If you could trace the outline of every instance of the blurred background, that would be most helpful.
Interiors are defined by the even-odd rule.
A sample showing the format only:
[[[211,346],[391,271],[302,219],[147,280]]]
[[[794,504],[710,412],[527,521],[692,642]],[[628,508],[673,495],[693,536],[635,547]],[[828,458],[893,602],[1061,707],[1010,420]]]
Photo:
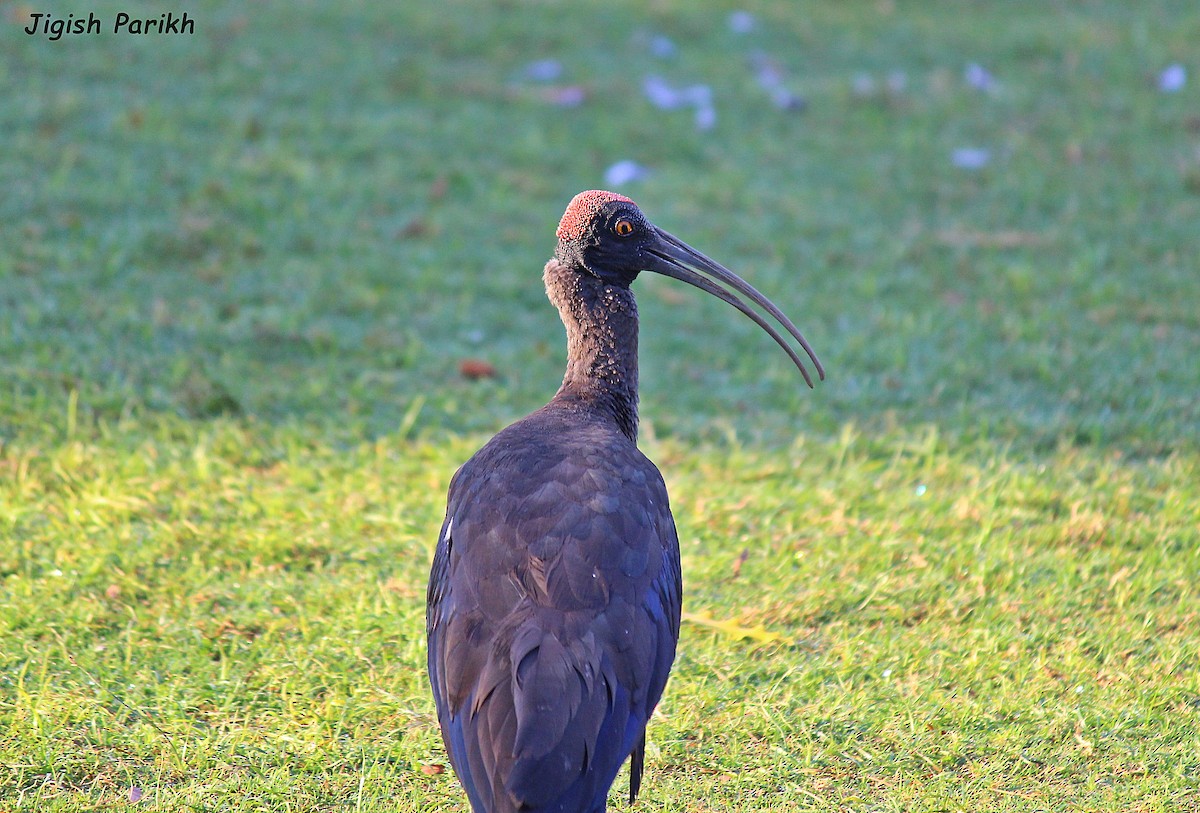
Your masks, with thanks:
[[[1195,442],[1200,424],[1200,271],[1195,249],[1200,200],[1200,83],[1195,62],[1200,16],[1191,2],[1103,3],[534,3],[191,3],[195,35],[110,34],[118,3],[37,5],[52,16],[93,12],[105,23],[102,35],[25,35],[33,4],[2,3],[0,203],[0,353],[5,390],[0,427],[8,435],[30,431],[75,390],[80,413],[104,421],[165,411],[196,418],[229,415],[320,424],[348,434],[492,430],[544,402],[557,386],[563,361],[562,329],[541,290],[540,269],[554,248],[553,227],[571,195],[584,188],[612,188],[634,197],[652,219],[731,267],[774,298],[808,335],[831,374],[816,392],[807,392],[779,350],[741,315],[669,280],[642,279],[644,418],[657,434],[739,433],[769,441],[845,425],[935,424],[950,432],[1033,445],[1111,444],[1152,454]]]

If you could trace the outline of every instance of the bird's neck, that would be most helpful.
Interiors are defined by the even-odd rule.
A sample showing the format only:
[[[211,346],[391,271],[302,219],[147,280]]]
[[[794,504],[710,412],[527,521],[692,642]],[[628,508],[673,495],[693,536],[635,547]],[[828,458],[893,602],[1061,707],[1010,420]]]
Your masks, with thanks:
[[[544,276],[548,297],[558,309],[566,330],[568,362],[562,385],[551,403],[582,408],[611,421],[629,438],[636,441],[638,422],[638,363],[637,359],[638,321],[636,303],[629,287],[606,284],[592,275],[565,266],[554,258],[546,264]]]

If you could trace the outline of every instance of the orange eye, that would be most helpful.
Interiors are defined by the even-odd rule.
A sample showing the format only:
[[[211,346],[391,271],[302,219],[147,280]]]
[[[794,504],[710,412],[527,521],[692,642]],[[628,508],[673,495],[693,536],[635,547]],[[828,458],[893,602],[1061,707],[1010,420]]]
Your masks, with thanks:
[[[617,235],[622,237],[630,235],[634,230],[633,224],[629,220],[621,219],[614,224],[614,230]]]

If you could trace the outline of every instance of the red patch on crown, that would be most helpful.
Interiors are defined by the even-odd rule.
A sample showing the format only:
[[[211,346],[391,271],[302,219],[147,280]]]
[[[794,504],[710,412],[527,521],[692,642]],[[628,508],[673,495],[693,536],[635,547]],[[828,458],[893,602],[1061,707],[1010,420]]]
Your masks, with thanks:
[[[557,237],[561,240],[572,240],[581,237],[587,225],[597,214],[604,204],[615,201],[637,205],[629,198],[616,193],[600,190],[590,190],[579,193],[572,199],[562,217],[556,231]]]

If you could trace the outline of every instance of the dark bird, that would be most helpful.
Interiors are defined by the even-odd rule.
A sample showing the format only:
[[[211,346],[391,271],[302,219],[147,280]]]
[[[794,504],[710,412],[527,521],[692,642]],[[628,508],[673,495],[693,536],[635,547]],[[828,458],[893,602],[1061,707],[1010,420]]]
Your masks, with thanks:
[[[443,739],[452,765],[476,813],[602,813],[618,769],[631,755],[630,802],[636,797],[642,776],[647,722],[666,685],[679,634],[682,590],[678,540],[663,479],[654,464],[638,450],[638,315],[630,285],[642,271],[653,271],[688,283],[727,302],[755,321],[786,351],[811,387],[812,378],[794,348],[744,297],[761,308],[801,345],[823,380],[824,368],[795,325],[772,303],[737,275],[650,223],[631,199],[611,192],[586,191],[572,199],[557,228],[557,252],[544,268],[545,289],[566,327],[568,360],[562,385],[550,403],[501,431],[458,470],[450,482],[447,510],[434,557],[427,597],[428,666]]]

